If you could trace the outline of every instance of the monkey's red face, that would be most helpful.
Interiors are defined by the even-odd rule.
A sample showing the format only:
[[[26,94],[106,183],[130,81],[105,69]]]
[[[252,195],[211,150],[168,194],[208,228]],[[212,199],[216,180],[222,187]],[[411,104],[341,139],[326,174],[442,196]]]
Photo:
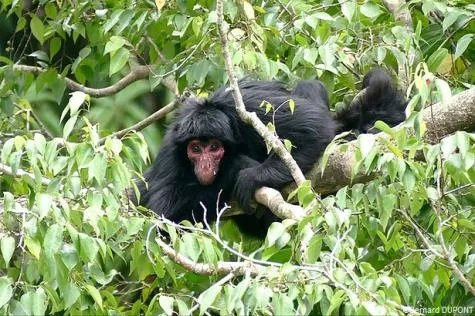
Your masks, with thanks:
[[[212,139],[205,141],[196,139],[189,142],[187,146],[187,153],[188,159],[194,164],[194,172],[201,185],[211,185],[214,181],[219,170],[220,164],[225,152],[224,146],[220,140],[216,139]]]

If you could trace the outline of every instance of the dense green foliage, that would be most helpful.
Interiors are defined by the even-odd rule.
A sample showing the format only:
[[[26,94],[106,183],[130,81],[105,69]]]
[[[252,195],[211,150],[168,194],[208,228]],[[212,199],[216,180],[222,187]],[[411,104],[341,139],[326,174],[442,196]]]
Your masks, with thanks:
[[[381,1],[225,1],[225,12],[233,61],[238,76],[283,80],[291,85],[300,79],[318,78],[326,84],[334,106],[341,106],[354,96],[362,74],[375,65],[386,65],[408,89],[411,100],[404,129],[395,131],[379,122],[377,126],[388,136],[383,141],[372,135],[360,135],[354,171],[376,175],[366,184],[353,184],[315,203],[315,193],[304,185],[295,192],[301,205],[311,210],[301,223],[289,219],[271,225],[265,241],[243,235],[231,220],[223,220],[217,225],[174,225],[130,204],[123,195],[134,177],[139,177],[149,160],[147,142],[153,154],[158,150],[163,129],[159,122],[140,133],[131,132],[119,139],[108,135],[137,122],[169,101],[174,95],[162,85],[165,79],[177,80],[179,95],[187,88],[202,96],[227,83],[218,34],[214,1],[28,1],[2,0],[0,10],[0,283],[0,314],[171,314],[208,313],[235,314],[394,314],[417,310],[423,312],[455,309],[459,313],[473,313],[475,300],[466,283],[475,285],[475,135],[462,131],[444,137],[437,145],[423,140],[425,128],[419,110],[475,84],[475,7],[470,0],[444,1],[416,0],[406,4],[412,18],[413,28],[396,21]],[[70,80],[88,87],[103,87],[113,84],[141,65],[150,65],[150,74],[118,91],[96,99],[80,91],[72,92]],[[200,274],[170,254],[168,245],[197,265],[203,262],[210,271],[224,262],[242,264],[247,273]],[[42,67],[37,71],[23,65]]]

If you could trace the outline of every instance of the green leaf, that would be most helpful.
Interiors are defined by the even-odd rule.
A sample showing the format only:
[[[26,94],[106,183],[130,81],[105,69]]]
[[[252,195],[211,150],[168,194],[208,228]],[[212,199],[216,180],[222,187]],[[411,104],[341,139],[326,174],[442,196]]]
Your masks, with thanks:
[[[120,36],[112,36],[107,43],[105,47],[105,49],[103,55],[105,55],[109,53],[113,53],[117,51],[120,48],[124,46],[127,41],[126,40],[126,39]]]
[[[44,253],[47,255],[53,255],[57,253],[60,249],[63,241],[63,228],[58,224],[54,224],[49,227],[48,228],[45,235],[43,243]]]
[[[201,243],[203,250],[203,256],[206,263],[212,264],[216,264],[217,260],[217,258],[215,250],[212,241],[208,238],[203,238],[201,239]]]
[[[120,19],[122,14],[124,13],[124,10],[120,9],[121,10],[115,10],[107,21],[104,26],[104,34],[106,33],[119,22]]]
[[[411,291],[407,281],[404,277],[398,274],[396,274],[396,278],[399,290],[399,291],[402,295],[406,304],[410,304],[411,302],[410,298],[411,296]]]
[[[190,234],[185,234],[183,237],[183,242],[182,246],[184,251],[188,257],[194,261],[197,261],[200,255],[202,250],[199,243],[197,239],[194,235]]]
[[[105,144],[106,148],[111,151],[114,155],[119,155],[122,150],[123,146],[122,142],[119,139],[115,138],[107,138]]]
[[[26,139],[23,137],[19,136],[15,136],[14,141],[16,151],[18,151],[18,152],[22,151],[26,142]]]
[[[326,313],[329,315],[335,314],[331,312],[338,310],[342,302],[345,300],[346,296],[345,292],[342,290],[337,290],[331,298],[330,305]]]
[[[35,15],[33,15],[30,24],[30,26],[32,33],[36,39],[40,42],[40,43],[42,46],[44,42],[44,38],[45,28],[43,22]]]
[[[79,260],[76,248],[70,244],[63,244],[60,254],[60,257],[63,263],[66,267],[69,271],[70,270],[75,267]]]
[[[115,73],[121,70],[127,63],[129,59],[130,54],[128,50],[123,47],[119,48],[116,52],[112,53],[111,58],[109,73],[109,76],[111,76]]]
[[[36,196],[36,203],[38,211],[38,214],[40,218],[41,219],[47,216],[49,212],[53,202],[52,196],[46,193],[41,193]]]
[[[46,311],[47,305],[47,297],[44,289],[40,287],[34,292],[30,291],[21,296],[20,302],[25,310],[31,315],[44,315]]]
[[[246,1],[242,1],[243,10],[245,15],[248,20],[253,20],[255,19],[255,15],[253,7],[250,3]]]
[[[187,307],[186,303],[179,299],[176,299],[176,303],[178,308],[178,315],[190,315],[190,312],[188,306]]]
[[[168,315],[172,315],[173,314],[173,310],[174,298],[169,296],[163,295],[162,294],[159,298],[159,303],[164,312]]]
[[[195,83],[200,86],[204,84],[205,79],[210,69],[210,63],[209,61],[205,59],[197,62],[190,66],[188,70],[186,75],[188,83],[191,84],[195,84]]]
[[[0,242],[0,247],[2,254],[4,260],[6,264],[7,267],[13,255],[15,248],[15,240],[13,237],[9,236],[3,236]],[[0,308],[1,306],[3,304],[0,304]]]
[[[290,140],[286,139],[284,139],[284,145],[287,151],[290,152],[291,152],[292,148],[292,144]]]
[[[457,146],[457,140],[455,136],[453,135],[452,135],[441,140],[441,150],[444,158],[447,158],[456,150]]]
[[[142,228],[145,221],[145,219],[143,218],[134,217],[136,218],[131,218],[127,223],[126,230],[127,228],[127,235],[129,236],[137,234]]]
[[[382,196],[382,207],[380,216],[381,224],[384,230],[385,230],[390,219],[392,215],[396,201],[397,200],[396,195],[392,194],[386,194]]]
[[[405,188],[409,193],[414,189],[416,181],[416,179],[412,172],[410,170],[406,170],[406,172],[405,172],[402,180]]]
[[[62,297],[64,301],[64,309],[66,310],[74,304],[78,299],[80,295],[80,291],[78,287],[72,283],[68,283],[65,287],[65,288],[62,294]]]
[[[86,261],[92,262],[95,258],[98,252],[99,248],[97,244],[93,238],[83,233],[80,233],[79,236],[80,248],[81,258],[82,258]]]
[[[25,243],[30,253],[37,259],[40,259],[41,247],[40,243],[33,239],[32,240],[29,236],[25,237]]]
[[[49,51],[50,49],[49,59],[52,60],[54,56],[58,53],[61,47],[62,43],[60,38],[58,37],[53,37],[50,42]]]
[[[72,72],[75,73],[76,73],[77,68],[81,63],[92,51],[90,47],[88,46],[87,46],[80,50],[78,56],[74,62],[71,67]]]
[[[222,289],[222,285],[213,285],[204,292],[198,297],[198,302],[200,305],[200,315],[203,315],[207,310],[213,303]]]
[[[470,134],[461,131],[457,131],[455,135],[456,143],[460,153],[462,157],[467,157],[465,156],[469,153],[470,147]]]
[[[289,108],[292,114],[294,113],[295,105],[295,101],[293,99],[289,99]]]
[[[430,72],[436,72],[438,68],[442,62],[446,57],[448,54],[448,50],[445,48],[440,48],[436,51],[428,58],[427,63]]]
[[[474,34],[470,33],[471,34],[466,34],[460,38],[457,42],[456,49],[454,56],[454,59],[456,59],[460,57],[466,50],[473,39],[474,38]]]
[[[203,26],[203,21],[202,17],[198,16],[192,18],[192,29],[195,36],[199,36],[201,34],[202,24]]]
[[[321,235],[315,234],[310,240],[307,253],[308,253],[308,259],[309,263],[316,263],[319,257],[321,250],[323,242],[323,239]]]
[[[329,21],[333,21],[335,20],[332,16],[325,12],[320,12],[322,11],[318,12],[312,15],[315,16],[317,19],[322,20]]]
[[[26,21],[25,17],[22,16],[18,18],[18,21],[16,25],[15,32],[16,33],[24,29],[27,23],[27,19]]]
[[[364,158],[373,150],[375,142],[375,136],[372,134],[362,134],[358,136],[358,144],[363,158]]]
[[[375,122],[374,126],[379,130],[386,133],[387,134],[392,136],[395,137],[395,133],[394,131],[389,125],[382,121],[379,120]]]
[[[91,296],[99,307],[102,309],[102,305],[103,303],[101,295],[99,291],[94,286],[87,284],[86,283],[85,287],[87,291]]]
[[[89,168],[88,173],[88,181],[91,181],[94,177],[100,185],[101,184],[102,184],[105,178],[107,167],[107,162],[105,158],[102,154],[96,154],[91,162],[89,163],[88,168]]]
[[[80,107],[85,103],[89,103],[90,99],[89,95],[88,95],[83,92],[79,91],[75,91],[70,94],[71,96],[69,99],[68,103],[62,113],[60,119],[61,122],[69,111],[70,115],[71,116],[75,116],[78,114]]]
[[[272,305],[274,309],[274,314],[277,315],[295,315],[295,310],[294,312],[293,305],[294,305],[292,299],[288,296],[282,293],[275,293],[272,298]]]
[[[10,279],[6,277],[0,277],[0,309],[6,304],[10,301],[11,297],[12,299],[13,291],[12,284]]]
[[[382,12],[378,5],[375,4],[370,2],[365,2],[360,8],[360,12],[365,16],[369,18],[374,19],[379,16]]]
[[[303,59],[312,65],[314,65],[316,60],[318,56],[319,50],[316,48],[305,48],[303,52]]]
[[[286,232],[285,227],[281,222],[276,222],[272,223],[268,230],[267,236],[266,239],[266,246],[268,247],[273,246],[278,239]]]
[[[50,2],[46,4],[44,8],[45,10],[46,16],[51,19],[56,19],[57,15],[57,11],[56,4],[52,2]]]
[[[352,1],[342,1],[341,4],[341,11],[347,20],[351,22],[356,11],[357,5],[357,3]]]
[[[439,91],[441,98],[443,104],[446,105],[449,103],[452,96],[451,90],[447,82],[443,80],[437,78],[435,81],[436,86],[438,91]]]
[[[66,123],[63,130],[63,138],[67,140],[72,131],[74,127],[78,117],[77,115],[70,117]]]
[[[458,18],[458,17],[462,15],[462,12],[457,10],[449,13],[444,19],[442,24],[444,33],[451,25],[452,25],[455,23]]]
[[[3,145],[3,147],[1,153],[1,162],[3,163],[7,163],[11,154],[15,142],[14,138],[9,138]]]
[[[309,15],[304,18],[305,23],[309,25],[311,27],[309,28],[315,29],[317,26],[318,22],[318,18],[313,15]]]

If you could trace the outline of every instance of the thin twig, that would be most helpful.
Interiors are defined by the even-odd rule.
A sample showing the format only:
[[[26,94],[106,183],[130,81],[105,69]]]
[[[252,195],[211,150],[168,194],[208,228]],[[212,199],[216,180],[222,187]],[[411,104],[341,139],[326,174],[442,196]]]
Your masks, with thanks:
[[[162,118],[167,114],[176,108],[177,101],[173,101],[168,104],[155,112],[141,121],[131,126],[119,131],[113,133],[107,136],[100,139],[98,144],[103,144],[107,138],[120,138],[132,131],[139,131],[145,128],[150,125],[154,122]]]

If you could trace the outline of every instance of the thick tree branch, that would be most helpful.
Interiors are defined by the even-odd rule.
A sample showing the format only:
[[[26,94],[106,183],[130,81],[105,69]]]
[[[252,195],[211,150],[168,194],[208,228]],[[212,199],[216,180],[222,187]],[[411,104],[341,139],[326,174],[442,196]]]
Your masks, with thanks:
[[[475,87],[453,96],[447,105],[440,103],[435,104],[423,110],[423,120],[426,124],[427,129],[424,137],[425,141],[433,144],[437,143],[444,137],[459,130],[473,131],[475,127]],[[354,159],[355,155],[357,141],[348,142],[346,151],[338,150],[331,154],[324,172],[322,176],[319,164],[315,166],[308,176],[312,181],[312,185],[317,192],[325,194],[334,192],[343,187],[352,183],[357,183],[366,182],[372,178],[367,175],[360,174],[351,179],[351,171],[355,163]],[[376,135],[377,138],[387,137],[382,133]],[[399,126],[395,128],[403,128]]]
[[[427,129],[424,137],[425,141],[435,144],[439,142],[442,138],[459,130],[471,131],[475,130],[475,88],[471,88],[452,97],[446,105],[439,103],[433,105],[423,110],[423,120],[426,124]],[[358,174],[352,178],[352,169],[355,164],[355,153],[357,149],[357,141],[352,141],[337,149],[337,150],[331,154],[323,174],[319,163],[315,164],[314,168],[307,174],[308,178],[312,181],[312,185],[315,191],[324,194],[332,193],[345,186],[356,183],[363,183],[372,179],[370,175]],[[261,189],[256,192],[255,197],[258,202],[266,206],[274,212],[276,206],[268,201],[274,200],[274,193],[268,194]],[[284,209],[290,212],[293,205],[286,203],[282,203],[278,206],[280,210]],[[388,136],[382,133],[375,135],[377,139]],[[283,191],[286,194],[295,188],[291,186]]]

